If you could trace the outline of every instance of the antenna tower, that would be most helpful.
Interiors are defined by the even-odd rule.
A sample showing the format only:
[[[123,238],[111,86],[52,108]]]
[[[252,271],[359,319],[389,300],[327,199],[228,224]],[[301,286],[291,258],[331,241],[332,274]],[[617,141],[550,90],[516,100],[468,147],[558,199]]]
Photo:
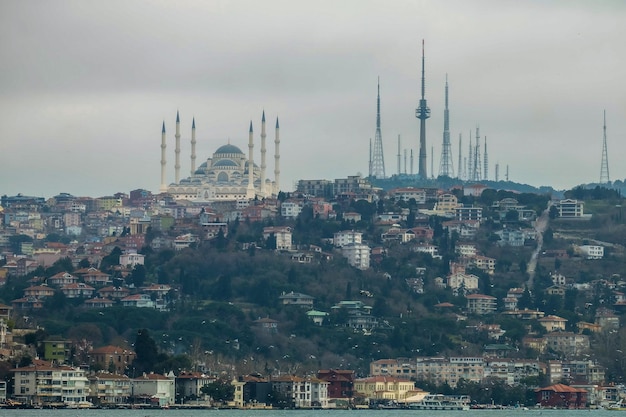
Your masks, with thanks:
[[[487,138],[485,135],[484,148],[484,162],[483,160],[484,168],[484,180],[488,180],[488,161],[487,142]]]
[[[419,102],[419,106],[416,110],[416,116],[420,121],[420,133],[419,154],[418,173],[421,179],[427,179],[427,170],[426,131],[425,121],[430,117],[430,110],[427,105],[425,97],[425,70],[424,47],[424,40],[422,40],[422,66],[421,89],[421,98]]]
[[[479,126],[476,129],[476,137],[475,135],[476,142],[474,152],[474,157],[473,161],[474,165],[473,170],[473,176],[472,181],[480,181],[482,177],[481,172],[480,148],[480,143]]]
[[[462,135],[463,134],[459,133],[459,148],[458,165],[457,170],[458,168],[457,174],[457,178],[459,179],[463,179],[463,175],[461,171],[462,169]]]
[[[447,75],[446,73],[445,96],[444,123],[443,140],[441,160],[440,163],[439,176],[447,176],[451,178],[454,177],[454,173],[452,153],[451,145],[450,141],[449,120],[448,97],[448,84]]]
[[[603,137],[602,161],[601,162],[600,184],[606,184],[610,183],[609,169],[608,160],[607,141],[606,134],[606,111],[604,111]]]
[[[372,177],[381,178],[385,178],[385,170],[382,139],[381,130],[380,105],[380,83],[378,78],[377,112],[376,125],[376,129],[373,152],[371,159],[372,163],[370,175]]]
[[[401,138],[399,133],[398,135],[398,147],[397,152],[398,150],[397,159],[397,174],[400,175],[401,173]]]

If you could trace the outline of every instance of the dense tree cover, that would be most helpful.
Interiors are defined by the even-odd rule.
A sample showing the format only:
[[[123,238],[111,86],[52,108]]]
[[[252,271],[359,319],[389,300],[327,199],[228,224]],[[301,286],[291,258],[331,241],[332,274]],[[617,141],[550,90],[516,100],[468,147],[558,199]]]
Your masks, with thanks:
[[[617,190],[604,187],[599,185],[592,188],[586,188],[582,186],[577,187],[564,193],[565,198],[575,199],[580,200],[610,200],[621,199],[621,193]]]

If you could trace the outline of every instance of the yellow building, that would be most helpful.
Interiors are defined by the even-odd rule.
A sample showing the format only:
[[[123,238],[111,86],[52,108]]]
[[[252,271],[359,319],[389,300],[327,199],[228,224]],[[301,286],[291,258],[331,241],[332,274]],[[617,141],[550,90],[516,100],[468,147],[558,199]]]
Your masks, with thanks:
[[[373,376],[366,378],[356,379],[354,383],[354,388],[355,392],[369,399],[378,399],[393,400],[399,402],[404,402],[407,397],[415,394],[415,383],[407,379],[387,376]]]

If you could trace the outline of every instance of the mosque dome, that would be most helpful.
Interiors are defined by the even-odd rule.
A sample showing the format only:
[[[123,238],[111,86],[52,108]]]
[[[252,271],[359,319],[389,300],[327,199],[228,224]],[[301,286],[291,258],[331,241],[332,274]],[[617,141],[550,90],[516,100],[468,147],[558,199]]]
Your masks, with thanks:
[[[222,159],[213,164],[213,167],[238,167],[238,164],[231,160],[227,159]]]
[[[216,150],[215,154],[243,154],[243,153],[240,148],[234,145],[228,144],[227,144],[220,147]]]

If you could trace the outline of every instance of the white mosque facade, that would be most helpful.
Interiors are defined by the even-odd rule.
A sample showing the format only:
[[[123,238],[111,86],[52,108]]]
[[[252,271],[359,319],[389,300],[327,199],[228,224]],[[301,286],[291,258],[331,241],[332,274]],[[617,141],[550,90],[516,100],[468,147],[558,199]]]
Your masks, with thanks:
[[[161,151],[161,192],[166,192],[178,200],[187,200],[197,202],[249,200],[256,198],[276,197],[279,191],[280,162],[279,147],[279,124],[277,118],[276,123],[274,145],[274,180],[269,179],[266,174],[265,115],[263,111],[261,133],[261,161],[260,166],[254,163],[253,153],[254,149],[253,131],[252,122],[250,122],[248,150],[248,156],[238,147],[229,143],[221,146],[207,159],[196,168],[195,163],[195,118],[192,124],[191,153],[191,175],[186,178],[180,179],[180,127],[178,112],[176,125],[175,174],[175,181],[169,185],[165,184],[166,170],[166,143],[165,128],[163,124]]]

